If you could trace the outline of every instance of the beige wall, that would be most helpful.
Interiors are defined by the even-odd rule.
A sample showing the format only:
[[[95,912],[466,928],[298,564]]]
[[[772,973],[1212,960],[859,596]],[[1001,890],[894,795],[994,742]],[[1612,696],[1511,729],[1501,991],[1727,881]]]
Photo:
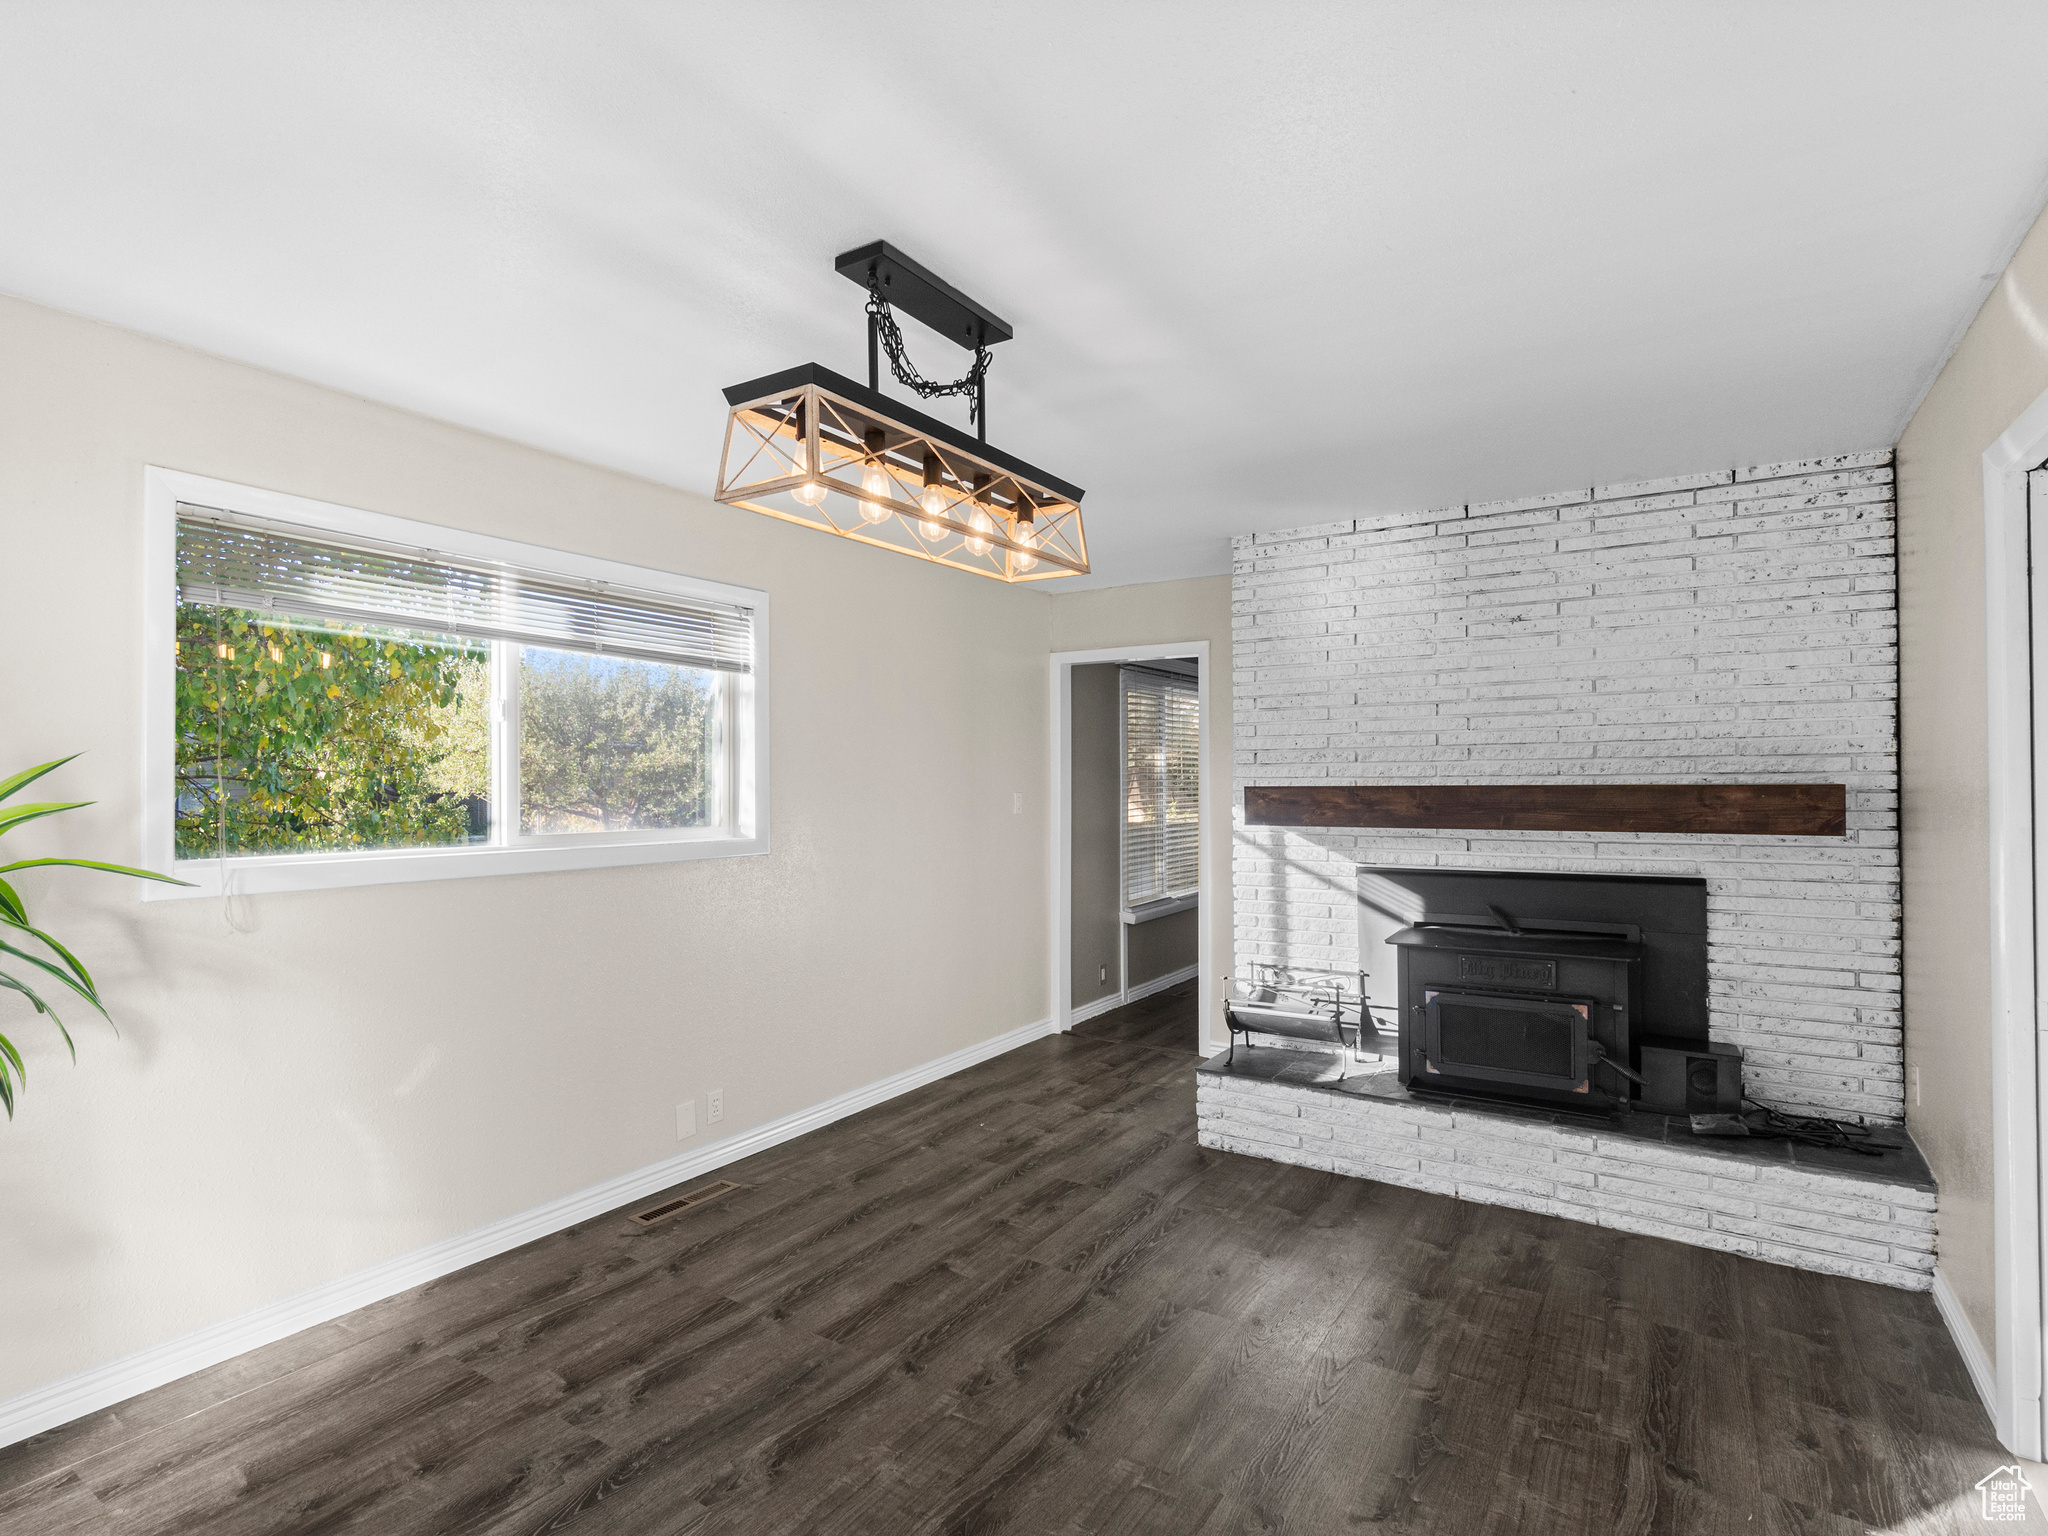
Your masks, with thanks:
[[[1900,572],[1902,811],[1908,1124],[1941,1181],[1940,1265],[1988,1352],[1994,1344],[1989,996],[1985,586],[1981,454],[2048,386],[2048,218],[2035,225],[1902,436],[1897,447]]]
[[[1075,651],[1202,640],[1208,641],[1209,737],[1204,772],[1205,825],[1209,842],[1199,918],[1211,940],[1211,974],[1199,977],[1204,1021],[1210,1036],[1221,1037],[1219,975],[1229,968],[1231,952],[1232,722],[1231,585],[1228,575],[1058,594],[1051,597],[1053,651]]]
[[[0,769],[84,750],[48,787],[94,807],[9,836],[10,853],[138,857],[141,480],[151,464],[769,590],[772,605],[772,854],[754,858],[253,897],[232,933],[217,902],[140,903],[127,882],[42,871],[20,881],[40,916],[99,972],[121,1036],[79,1018],[75,1069],[48,1028],[14,1006],[3,1017],[30,1057],[29,1090],[13,1124],[0,1127],[0,1398],[687,1149],[674,1138],[674,1104],[722,1086],[732,1133],[1049,1015],[1044,925],[1004,920],[998,944],[959,943],[988,914],[1048,911],[1046,658],[1051,597],[951,573],[306,384],[11,300],[0,300],[0,633],[6,657]]]
[[[1196,963],[1198,958],[1201,913],[1198,907],[1144,923],[1131,925],[1126,942],[1126,956],[1130,986],[1136,987]]]

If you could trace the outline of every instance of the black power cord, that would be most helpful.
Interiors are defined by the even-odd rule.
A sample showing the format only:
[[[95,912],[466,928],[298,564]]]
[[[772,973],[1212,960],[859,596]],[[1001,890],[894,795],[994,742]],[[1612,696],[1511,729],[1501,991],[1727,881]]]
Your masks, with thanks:
[[[1846,1151],[1868,1156],[1881,1156],[1887,1147],[1868,1144],[1874,1133],[1868,1126],[1823,1117],[1792,1114],[1760,1103],[1745,1096],[1743,1103],[1762,1117],[1761,1125],[1749,1121],[1747,1114],[1742,1118],[1749,1123],[1749,1137],[1759,1139],[1783,1139],[1800,1144]]]
[[[876,324],[881,344],[889,359],[892,371],[898,381],[924,399],[948,396],[967,395],[970,399],[970,422],[978,420],[981,401],[981,385],[992,358],[985,344],[977,343],[974,362],[968,373],[958,380],[943,383],[925,379],[907,358],[902,335],[893,317],[893,311],[882,291],[877,271],[871,267],[869,274],[869,302],[865,308]]]

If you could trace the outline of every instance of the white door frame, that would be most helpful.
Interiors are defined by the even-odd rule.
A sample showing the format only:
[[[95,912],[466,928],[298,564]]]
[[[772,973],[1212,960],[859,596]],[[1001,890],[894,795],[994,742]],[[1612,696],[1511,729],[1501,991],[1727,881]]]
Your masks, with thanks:
[[[1071,1026],[1071,793],[1071,671],[1077,665],[1192,658],[1199,663],[1198,702],[1200,713],[1198,747],[1202,779],[1198,855],[1203,884],[1198,926],[1197,997],[1207,998],[1214,974],[1211,935],[1212,901],[1217,890],[1214,775],[1211,759],[1210,642],[1202,640],[1051,653],[1052,816],[1051,991],[1055,1029],[1064,1033]],[[1200,1041],[1204,1056],[1224,1048],[1215,1042],[1210,1007],[1201,1007]],[[1227,867],[1219,876],[1229,879]]]
[[[2028,471],[2048,459],[2048,393],[2042,394],[1982,456],[1988,685],[1988,832],[1991,887],[1991,1012],[1995,1321],[1995,1421],[2006,1448],[2036,1461],[2043,1458],[2043,1319],[2040,1109],[2047,1101],[2039,1075],[2048,1060],[2037,1039],[2043,1013],[2037,977],[2034,725],[2030,611]]]

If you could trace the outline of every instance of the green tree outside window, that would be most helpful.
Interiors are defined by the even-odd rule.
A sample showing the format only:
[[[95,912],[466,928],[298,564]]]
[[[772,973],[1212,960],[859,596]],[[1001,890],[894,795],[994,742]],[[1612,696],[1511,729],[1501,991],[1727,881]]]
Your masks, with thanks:
[[[176,854],[180,858],[451,845],[472,841],[488,787],[488,646],[460,639],[364,626],[312,625],[244,610],[181,603],[177,623]]]
[[[687,668],[529,647],[522,652],[520,675],[521,831],[533,835],[700,826],[710,821],[713,809],[709,764],[714,674]]]

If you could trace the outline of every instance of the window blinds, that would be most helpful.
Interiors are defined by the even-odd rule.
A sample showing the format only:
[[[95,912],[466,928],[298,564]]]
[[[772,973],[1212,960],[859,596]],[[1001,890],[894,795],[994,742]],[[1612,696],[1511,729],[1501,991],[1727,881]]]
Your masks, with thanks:
[[[1123,825],[1124,900],[1126,906],[1183,896],[1199,890],[1199,697],[1195,679],[1125,668],[1120,674],[1123,710],[1125,809]]]
[[[177,572],[179,601],[248,609],[334,623],[391,626],[736,673],[752,672],[753,644],[752,610],[518,568],[473,558],[306,530],[292,525],[180,504],[177,519]]]

